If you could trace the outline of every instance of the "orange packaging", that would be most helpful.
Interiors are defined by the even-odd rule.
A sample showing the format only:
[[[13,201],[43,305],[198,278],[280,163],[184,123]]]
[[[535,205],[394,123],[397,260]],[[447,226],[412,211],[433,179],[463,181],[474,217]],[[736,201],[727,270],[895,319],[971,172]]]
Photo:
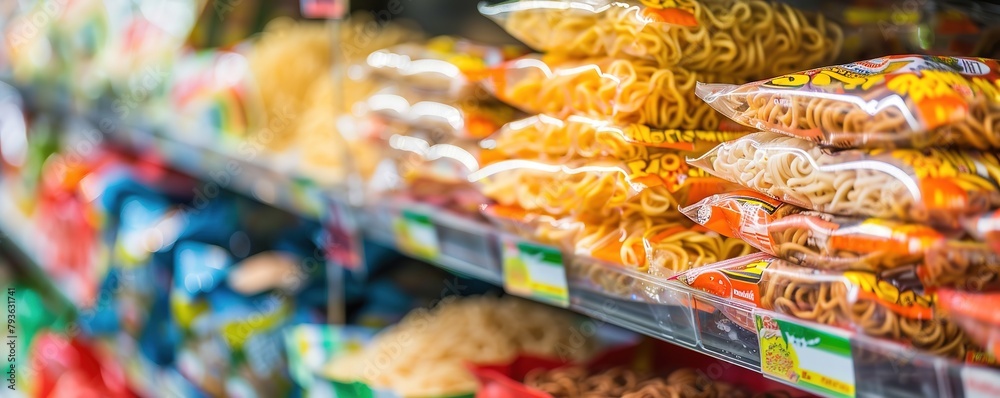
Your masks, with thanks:
[[[796,265],[763,253],[740,257],[681,273],[675,279],[694,288],[723,298],[752,304],[760,308],[785,314],[805,320],[855,331],[876,337],[898,340],[935,354],[965,359],[967,354],[981,351],[963,332],[941,316],[936,304],[937,295],[925,290],[911,270],[891,270],[882,272],[860,271],[835,271],[817,270]]]
[[[870,60],[813,69],[741,85],[713,84],[699,84],[698,95],[713,107],[735,121],[761,130],[784,134],[842,148],[916,147],[920,148],[950,145],[981,149],[1000,149],[1000,131],[991,121],[1000,116],[1000,64],[992,59],[914,55],[893,55]]]
[[[957,286],[974,290],[990,290],[1000,288],[1000,256],[992,252],[984,243],[956,239],[963,234],[959,231],[937,230],[928,226],[871,218],[866,219],[841,217],[802,209],[751,190],[740,190],[711,196],[680,210],[697,223],[723,235],[742,239],[760,250],[796,264],[818,269],[882,271],[902,267],[914,269],[926,287]]]

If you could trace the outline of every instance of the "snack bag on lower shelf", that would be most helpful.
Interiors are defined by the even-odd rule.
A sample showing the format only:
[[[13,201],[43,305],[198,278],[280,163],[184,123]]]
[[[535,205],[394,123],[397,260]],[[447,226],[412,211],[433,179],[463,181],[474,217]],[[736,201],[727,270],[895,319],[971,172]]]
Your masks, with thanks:
[[[654,155],[661,156],[660,167],[667,170],[686,167],[679,155],[700,154],[723,142],[741,137],[749,132],[654,129],[640,124],[617,125],[608,120],[575,115],[562,119],[544,114],[539,115],[511,122],[481,143],[483,163],[507,159],[533,159],[564,160],[583,158],[611,158],[625,161],[650,158]]]
[[[957,239],[963,233],[936,229],[928,226],[873,218],[863,219],[842,217],[806,210],[777,200],[755,191],[741,190],[711,196],[680,210],[695,222],[721,234],[741,239],[763,251],[795,263],[813,268],[842,270],[857,269],[880,271],[913,265],[925,286],[956,286],[978,290],[997,288],[1000,281],[1000,255],[994,253],[983,243]]]
[[[940,226],[954,228],[961,217],[1000,206],[1000,158],[994,153],[945,149],[852,150],[833,152],[809,141],[774,133],[760,132],[722,144],[700,157],[687,161],[713,175],[767,194],[785,202],[809,209],[837,215],[871,217],[919,222],[931,222]]]
[[[429,310],[422,309],[411,312],[398,324],[377,334],[368,345],[359,350],[332,358],[323,371],[322,375],[342,386],[352,386],[363,391],[381,390],[390,391],[393,396],[445,397],[474,395],[479,384],[468,368],[469,364],[506,364],[522,353],[561,360],[580,360],[591,355],[594,345],[592,339],[579,340],[574,316],[566,312],[508,296],[503,298],[482,297],[444,300],[436,307]],[[407,344],[399,345],[400,339],[407,340]],[[574,347],[570,351],[563,347]]]
[[[725,119],[695,95],[695,86],[698,81],[731,82],[732,78],[726,76],[696,73],[683,69],[662,69],[648,61],[608,58],[589,60],[563,60],[553,56],[532,55],[507,62],[490,70],[485,86],[499,99],[526,112],[537,114],[543,113],[558,117],[567,117],[574,114],[609,118],[617,124],[641,124],[660,129],[721,130],[725,126],[719,123]],[[732,129],[745,130],[741,125]]]
[[[723,298],[748,303],[757,307],[793,316],[805,320],[857,331],[872,336],[903,342],[935,354],[955,358],[972,358],[976,352],[981,351],[955,323],[943,318],[938,310],[936,293],[926,291],[912,272],[830,271],[810,269],[792,264],[762,253],[742,257],[685,272],[677,277],[679,281],[692,287]]]
[[[825,67],[785,75],[740,86],[720,84],[699,84],[697,95],[725,115],[744,125],[844,148],[859,147],[932,147],[942,145],[954,145],[986,150],[1000,148],[1000,131],[993,121],[1000,116],[1000,65],[994,60],[979,58],[945,57],[914,55],[895,55],[843,65]]]
[[[564,54],[575,58],[603,56],[649,60],[661,67],[680,67],[735,76],[759,78],[827,64],[840,52],[842,33],[840,27],[819,15],[809,14],[782,3],[756,0],[723,2],[686,0],[677,1],[639,0],[616,1],[604,0],[589,1],[569,0],[545,1],[513,0],[496,4],[481,3],[480,12],[495,21],[512,35],[538,51]]]

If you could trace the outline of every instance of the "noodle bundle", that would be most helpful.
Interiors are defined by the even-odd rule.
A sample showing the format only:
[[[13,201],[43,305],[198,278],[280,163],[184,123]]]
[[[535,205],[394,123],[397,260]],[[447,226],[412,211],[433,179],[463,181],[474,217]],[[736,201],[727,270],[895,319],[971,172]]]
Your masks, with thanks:
[[[742,239],[758,249],[794,263],[814,268],[842,270],[853,269],[877,271],[913,266],[926,287],[955,286],[978,290],[996,288],[1000,282],[1000,257],[982,243],[952,238],[953,232],[936,230],[928,226],[877,219],[852,219],[809,211],[780,202],[754,191],[744,190],[714,195],[681,210],[695,222],[723,235]]]
[[[593,57],[636,58],[653,61],[658,67],[679,67],[694,71],[715,73],[742,78],[762,78],[828,64],[839,55],[843,37],[840,27],[818,15],[808,15],[783,3],[755,0],[709,1],[682,0],[674,1],[617,1],[601,0],[584,2],[576,0],[538,1],[521,0],[480,7],[480,12],[493,19],[515,37],[538,51],[558,53],[577,58]]]
[[[808,141],[772,133],[756,133],[721,145],[697,159],[688,159],[690,163],[716,176],[745,186],[800,207],[837,215],[871,217],[919,222],[930,221],[946,227],[955,227],[959,217],[999,206],[1000,159],[993,153],[939,149],[918,150],[852,150],[832,153]]]
[[[863,271],[821,271],[797,266],[767,255],[751,255],[690,271],[678,277],[681,282],[718,296],[748,302],[762,308],[793,316],[800,319],[862,332],[867,335],[909,343],[915,347],[938,355],[964,359],[966,354],[981,351],[956,324],[940,317],[936,312],[936,294],[925,292],[914,276],[890,272],[878,273]]]
[[[577,115],[611,119],[616,124],[638,124],[661,129],[719,130],[721,116],[694,94],[697,81],[732,82],[733,78],[722,75],[700,74],[680,68],[663,69],[647,61],[633,61],[624,59],[600,58],[593,61],[561,60],[555,57],[524,57],[507,63],[491,72],[485,83],[500,100],[532,114],[544,113],[561,118]]]
[[[689,398],[699,397],[704,398],[742,398],[747,396],[745,392],[728,383],[712,380],[702,373],[689,368],[679,369],[670,373],[667,377],[645,377],[629,369],[620,367],[608,369],[598,373],[591,373],[577,365],[553,369],[535,369],[525,375],[524,384],[557,398],[596,397],[647,398],[674,398],[678,397]]]
[[[504,159],[533,159],[559,161],[582,158],[605,158],[626,160],[647,159],[658,153],[683,152],[703,153],[720,143],[748,134],[744,132],[674,130],[656,130],[643,125],[618,126],[608,121],[573,115],[564,120],[544,114],[534,116],[509,123],[482,143],[484,150],[493,153],[482,156],[491,160]]]
[[[996,60],[969,58],[909,55],[905,56],[890,56],[843,65],[820,68],[737,86],[722,84],[699,84],[698,95],[714,108],[736,122],[762,130],[785,134],[841,148],[870,147],[927,147],[950,145],[986,150],[1000,148],[1000,67]]]
[[[560,348],[568,345],[580,347],[572,315],[541,305],[508,296],[501,298],[482,297],[459,299],[447,299],[431,310],[415,310],[396,325],[378,334],[369,346],[359,353],[335,358],[326,368],[326,374],[336,381],[360,381],[373,387],[389,389],[403,396],[441,396],[476,391],[479,383],[466,367],[466,363],[485,364],[507,363],[521,353],[554,358],[567,353]],[[581,358],[589,354],[591,341],[586,340],[580,349],[569,351]]]

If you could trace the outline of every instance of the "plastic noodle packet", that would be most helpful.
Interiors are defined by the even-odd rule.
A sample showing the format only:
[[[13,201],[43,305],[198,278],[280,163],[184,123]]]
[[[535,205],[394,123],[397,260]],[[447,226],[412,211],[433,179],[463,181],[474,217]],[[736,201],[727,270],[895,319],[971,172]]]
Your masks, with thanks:
[[[843,37],[840,27],[818,15],[807,14],[782,3],[753,0],[720,1],[602,0],[563,0],[549,1],[515,0],[493,5],[480,4],[480,12],[495,21],[515,37],[536,50],[563,54],[574,57],[610,56],[616,58],[639,58],[653,61],[660,67],[681,67],[689,69],[742,77],[761,78],[828,64],[839,55]]]
[[[694,94],[697,81],[732,82],[732,78],[691,72],[680,68],[662,69],[648,61],[606,58],[591,60],[566,60],[555,57],[526,56],[506,63],[490,70],[488,78],[483,81],[488,90],[503,101],[532,114],[544,113],[555,117],[564,118],[574,114],[610,119],[617,124],[641,124],[660,129],[720,130],[720,120],[725,119]],[[743,130],[742,126],[735,126],[739,130]]]
[[[995,311],[1000,300],[1000,293],[973,293],[943,289],[938,292],[939,307],[949,319],[961,326],[974,342],[985,349],[988,354],[994,357],[1000,357],[1000,312]]]
[[[713,265],[694,269],[678,276],[678,280],[692,287],[720,297],[748,303],[764,309],[793,316],[805,320],[861,332],[870,336],[900,341],[934,354],[957,358],[965,358],[967,354],[979,351],[964,332],[954,323],[942,318],[936,311],[936,295],[926,291],[912,272],[828,271],[801,267],[766,254],[761,253],[742,257]]]
[[[998,183],[1000,176],[1000,159],[993,153],[941,149],[913,150],[854,150],[830,152],[811,142],[779,134],[763,132],[749,135],[720,145],[699,158],[689,159],[689,163],[719,177],[770,195],[782,201],[809,209],[837,215],[871,217],[919,222],[931,222],[947,228],[956,227],[960,217],[1000,206]]]
[[[986,243],[995,253],[1000,253],[1000,210],[990,210],[986,212],[965,218],[962,223],[968,233],[977,241]]]
[[[845,270],[858,269],[877,271],[906,266],[915,266],[924,286],[957,286],[977,290],[997,288],[1000,281],[1000,255],[994,253],[983,243],[956,239],[964,234],[960,231],[940,231],[925,225],[872,218],[865,219],[842,217],[807,210],[781,202],[755,191],[741,190],[711,196],[680,210],[697,223],[726,236],[739,238],[765,252],[795,263],[813,268]]]
[[[388,80],[427,95],[456,99],[468,97],[475,91],[475,83],[483,78],[486,69],[526,53],[523,49],[515,46],[495,47],[474,44],[470,42],[446,36],[440,36],[429,40],[425,45],[411,44],[403,44],[372,52],[365,61],[363,66],[372,77]]]
[[[519,111],[491,98],[480,101],[473,99],[450,101],[423,100],[415,101],[398,94],[393,90],[383,90],[369,97],[356,108],[355,112],[370,112],[389,122],[398,123],[406,126],[431,132],[436,137],[448,138],[481,139],[494,133],[507,123],[524,116]]]
[[[697,200],[728,185],[725,181],[707,175],[697,168],[687,167],[677,154],[652,154],[649,159],[636,159],[626,162],[614,160],[583,160],[561,164],[519,159],[501,161],[484,166],[469,176],[469,181],[478,182],[484,194],[501,205],[519,207],[530,212],[540,212],[554,216],[579,214],[598,219],[608,217],[621,211],[635,211],[648,216],[683,218],[677,210],[679,204]]]
[[[484,157],[492,160],[513,159],[533,159],[566,160],[580,158],[611,158],[624,160],[648,158],[652,154],[660,152],[686,152],[690,154],[701,154],[718,144],[750,133],[742,132],[660,129],[652,129],[648,126],[635,124],[620,126],[609,121],[574,115],[564,119],[542,114],[509,123],[482,142]]]
[[[713,107],[737,122],[762,130],[781,133],[838,147],[929,147],[947,144],[980,149],[1000,149],[1000,68],[996,60],[969,58],[907,55],[885,57],[842,65],[819,68],[738,86],[722,84],[698,84],[697,94]]]

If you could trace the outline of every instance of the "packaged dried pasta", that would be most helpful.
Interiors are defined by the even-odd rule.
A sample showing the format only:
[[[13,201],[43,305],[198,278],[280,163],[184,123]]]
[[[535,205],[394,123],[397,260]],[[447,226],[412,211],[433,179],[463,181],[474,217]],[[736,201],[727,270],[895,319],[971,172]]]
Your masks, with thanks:
[[[540,212],[554,216],[582,214],[592,218],[605,218],[622,211],[635,211],[648,216],[683,218],[677,210],[679,205],[718,191],[728,184],[723,180],[706,175],[701,170],[687,167],[677,154],[652,154],[648,159],[636,159],[626,162],[614,160],[581,160],[564,163],[546,162],[520,159],[506,160],[486,165],[469,175],[469,180],[478,183],[485,195],[502,205],[519,207],[530,212]]]
[[[564,54],[574,57],[592,57],[637,58],[651,61],[661,67],[682,67],[690,70],[724,74],[730,76],[761,78],[827,64],[835,59],[841,48],[842,32],[838,26],[819,15],[807,14],[783,3],[753,0],[714,1],[678,0],[631,0],[621,1],[599,0],[567,0],[545,1],[515,0],[492,5],[482,4],[480,12],[493,19],[519,40],[539,51]]]
[[[762,253],[747,256],[692,270],[679,275],[678,280],[694,288],[725,298],[749,303],[758,307],[819,323],[854,330],[872,336],[903,342],[938,355],[960,358],[981,351],[956,324],[941,317],[937,310],[936,295],[925,290],[912,272],[831,271],[814,269],[798,266]]]
[[[699,84],[698,96],[725,115],[742,124],[763,130],[785,134],[843,148],[866,147],[928,147],[947,144],[979,149],[1000,149],[1000,125],[1000,67],[995,59],[903,55],[885,57],[836,66],[824,67],[741,85]]]
[[[782,201],[809,209],[837,215],[871,217],[919,222],[932,222],[947,228],[956,227],[960,217],[1000,206],[1000,159],[993,153],[944,149],[850,150],[831,153],[814,143],[780,134],[761,132],[722,144],[699,158],[689,159],[689,163],[719,177],[770,195]]]
[[[644,125],[617,125],[609,121],[576,115],[571,115],[564,120],[550,115],[541,114],[506,124],[503,128],[482,142],[482,158],[484,163],[506,159],[531,159],[564,160],[583,158],[609,158],[627,160],[648,158],[651,154],[668,152],[701,154],[720,143],[746,135],[750,132],[707,131],[697,130],[653,129]]]
[[[609,119],[618,124],[639,124],[658,129],[688,129],[693,130],[746,129],[739,126],[728,127],[719,124],[722,117],[694,94],[697,81],[732,82],[732,78],[727,76],[697,73],[680,68],[664,69],[649,61],[608,58],[599,58],[591,60],[568,60],[557,57],[533,55],[510,61],[490,70],[489,76],[483,83],[500,99],[531,114],[543,113],[562,118],[575,114]]]
[[[474,92],[476,82],[482,79],[487,68],[526,53],[522,48],[513,46],[501,47],[484,46],[446,36],[440,36],[430,40],[424,44],[404,44],[373,52],[367,56],[364,66],[373,78],[384,79],[430,96],[441,96],[453,99],[467,97]]]
[[[943,289],[938,292],[939,306],[949,319],[963,328],[968,335],[975,343],[984,348],[987,353],[995,358],[1000,356],[1000,312],[995,311],[1000,301],[1000,293],[972,293]]]
[[[985,244],[961,239],[962,231],[941,231],[928,226],[874,218],[857,218],[841,217],[803,209],[777,200],[755,191],[741,190],[711,196],[680,210],[697,223],[726,236],[742,239],[760,250],[797,264],[814,268],[840,270],[856,269],[878,271],[907,266],[914,267],[923,284],[928,287],[953,286],[979,290],[1000,287],[1000,255],[991,252]]]
[[[381,90],[369,97],[361,104],[355,107],[355,112],[370,112],[392,123],[398,123],[410,128],[420,129],[431,133],[438,140],[451,138],[480,139],[494,133],[504,125],[524,115],[513,108],[492,98],[477,99],[473,98],[452,101],[438,100],[417,100],[408,98],[392,88]]]

